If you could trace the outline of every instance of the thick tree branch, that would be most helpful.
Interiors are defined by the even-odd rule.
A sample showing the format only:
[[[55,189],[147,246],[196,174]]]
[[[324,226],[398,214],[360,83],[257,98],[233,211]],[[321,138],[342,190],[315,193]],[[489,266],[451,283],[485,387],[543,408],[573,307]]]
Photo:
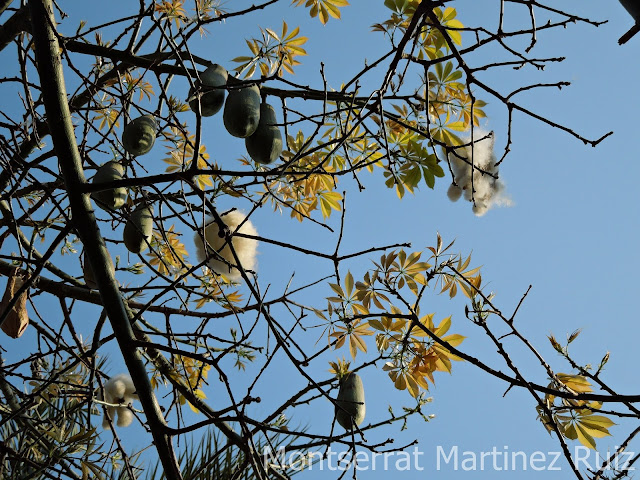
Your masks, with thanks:
[[[29,25],[29,11],[27,7],[23,7],[13,15],[2,25],[0,25],[0,51],[2,51],[8,44],[12,42],[19,33],[26,31]]]
[[[626,43],[639,32],[640,32],[640,22],[638,22],[625,33],[618,41],[619,45],[622,45]]]
[[[113,272],[109,267],[108,253],[95,218],[88,195],[82,193],[80,188],[85,182],[84,171],[75,138],[67,97],[58,43],[54,26],[53,8],[51,0],[33,0],[29,2],[33,28],[33,34],[38,70],[50,132],[69,196],[74,225],[84,245],[100,291],[101,296],[128,369],[132,377],[149,425],[167,480],[178,480],[182,478],[177,460],[169,437],[166,432],[166,424],[155,397],[140,352],[132,344],[135,337]]]

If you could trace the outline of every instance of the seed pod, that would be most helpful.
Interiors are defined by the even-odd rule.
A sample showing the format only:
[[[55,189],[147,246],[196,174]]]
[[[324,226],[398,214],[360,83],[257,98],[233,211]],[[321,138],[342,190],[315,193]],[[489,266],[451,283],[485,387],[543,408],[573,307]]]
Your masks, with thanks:
[[[151,239],[153,226],[153,208],[141,203],[132,213],[124,227],[123,238],[126,248],[133,253],[139,253],[147,248],[148,243]]]
[[[93,192],[91,196],[102,209],[109,210],[117,209],[123,206],[126,201],[127,195],[127,190],[124,186],[110,189]],[[124,167],[119,163],[115,161],[110,161],[99,167],[92,180],[92,184],[122,180],[124,173]]]
[[[341,426],[347,430],[351,430],[353,425],[360,425],[364,420],[366,411],[364,390],[363,383],[359,375],[350,372],[341,382],[335,409],[336,419]]]
[[[230,90],[226,100],[223,115],[223,119],[225,127],[230,134],[235,137],[244,138],[248,137],[256,131],[260,118],[260,108],[261,100],[259,87],[255,85]],[[229,84],[238,83],[233,77],[229,77]]]
[[[276,125],[277,121],[275,111],[273,107],[265,102],[260,105],[260,118],[258,126],[255,132],[244,140],[247,151],[252,159],[257,162],[263,164],[270,164],[278,158],[282,151],[283,147],[282,136],[280,130]]]
[[[18,338],[23,334],[29,323],[28,314],[26,309],[27,295],[27,290],[18,297],[17,301],[7,315],[5,319],[2,323],[1,328],[7,335],[13,338]],[[6,289],[0,304],[0,315],[4,313],[7,308],[10,301],[14,298],[16,293],[22,286],[24,282],[15,269],[8,278]]]
[[[85,283],[90,289],[97,289],[98,287],[96,282],[94,273],[90,264],[85,249],[83,264],[83,271],[84,275]],[[111,270],[115,273],[115,268],[110,254],[108,254],[109,265]]]
[[[148,153],[152,148],[156,138],[157,124],[155,118],[151,115],[144,115],[133,120],[124,128],[122,136],[122,144],[126,151],[133,155],[138,156]]]
[[[200,94],[200,101],[201,115],[205,117],[213,116],[223,107],[226,91],[221,88]],[[215,64],[207,68],[204,72],[200,73],[200,81],[203,86],[212,87],[223,87],[227,85],[228,73],[221,65]],[[197,111],[198,99],[195,98],[189,101],[190,110]],[[192,87],[189,92],[189,99],[193,96],[195,92]]]

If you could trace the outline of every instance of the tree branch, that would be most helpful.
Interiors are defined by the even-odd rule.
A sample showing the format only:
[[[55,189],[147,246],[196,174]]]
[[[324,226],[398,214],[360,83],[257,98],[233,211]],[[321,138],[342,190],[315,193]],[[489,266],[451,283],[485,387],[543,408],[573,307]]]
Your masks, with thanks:
[[[33,34],[37,65],[50,132],[68,193],[75,228],[84,245],[99,288],[102,299],[124,359],[133,380],[150,428],[158,454],[168,480],[181,480],[182,476],[169,435],[165,433],[166,423],[153,392],[140,352],[133,346],[134,334],[113,272],[109,267],[109,256],[90,203],[89,196],[82,193],[80,188],[85,182],[84,172],[74,133],[67,97],[58,42],[54,27],[53,6],[51,0],[31,0],[29,3],[33,25]]]
[[[619,39],[618,44],[622,45],[626,43],[639,32],[640,32],[640,22],[638,22],[630,29]]]

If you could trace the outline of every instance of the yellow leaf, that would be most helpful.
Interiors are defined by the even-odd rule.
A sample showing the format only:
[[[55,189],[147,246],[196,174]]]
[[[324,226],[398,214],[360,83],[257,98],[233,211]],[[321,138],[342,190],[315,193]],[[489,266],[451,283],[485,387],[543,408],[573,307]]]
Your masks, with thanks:
[[[593,391],[588,380],[584,376],[567,374],[562,373],[558,373],[556,376],[560,382],[564,384],[568,388],[573,391],[577,393],[585,393]]]
[[[406,375],[406,382],[407,388],[410,394],[415,398],[419,395],[420,388],[416,380],[413,375]]]
[[[590,449],[596,450],[596,444],[594,439],[580,424],[576,424],[575,429],[577,436],[578,441]]]
[[[597,438],[601,438],[605,436],[610,436],[608,428],[616,424],[608,418],[604,416],[600,415],[588,415],[580,417],[580,425],[592,436]]]
[[[440,337],[448,331],[451,325],[451,316],[444,318],[435,330],[434,333]]]
[[[345,278],[345,283],[346,295],[350,297],[353,290],[354,283],[352,273],[348,272]]]
[[[455,131],[464,131],[468,128],[465,122],[459,121],[455,121],[447,124],[446,123],[446,128],[448,128]]]
[[[458,334],[454,334],[442,338],[442,340],[447,342],[447,343],[453,347],[455,347],[459,345],[463,342],[466,337]]]
[[[589,415],[581,417],[581,423],[585,425],[589,425],[591,428],[595,428],[606,429],[612,426],[617,425],[612,420],[605,416],[599,415]]]

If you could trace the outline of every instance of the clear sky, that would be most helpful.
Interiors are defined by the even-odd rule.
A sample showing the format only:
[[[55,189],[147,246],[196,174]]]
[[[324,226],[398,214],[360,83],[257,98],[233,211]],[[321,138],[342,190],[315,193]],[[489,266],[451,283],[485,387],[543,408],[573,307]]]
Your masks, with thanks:
[[[417,250],[433,245],[438,231],[446,242],[456,238],[456,252],[473,252],[472,265],[482,265],[484,283],[497,294],[495,302],[505,313],[513,310],[528,287],[533,286],[517,317],[517,325],[557,372],[572,372],[545,339],[552,331],[560,340],[579,327],[584,331],[571,349],[578,362],[597,364],[608,350],[612,353],[603,378],[620,393],[638,393],[634,365],[638,364],[637,327],[634,320],[635,273],[640,268],[637,187],[640,170],[638,161],[637,123],[640,95],[638,90],[640,35],[621,48],[616,39],[630,27],[633,21],[618,2],[586,1],[553,1],[554,7],[607,23],[597,28],[583,23],[540,33],[531,57],[566,57],[565,62],[549,64],[542,73],[529,67],[516,71],[507,67],[479,74],[479,78],[503,94],[526,84],[570,81],[571,87],[532,90],[515,98],[524,106],[593,140],[612,130],[616,132],[594,149],[568,134],[520,114],[514,114],[511,151],[499,170],[513,204],[510,208],[495,208],[482,217],[474,216],[468,203],[451,203],[445,194],[451,179],[440,179],[433,191],[424,186],[401,201],[384,185],[381,174],[362,175],[367,188],[361,193],[350,183],[342,252],[407,241]],[[535,403],[528,393],[515,389],[502,397],[508,386],[468,364],[456,362],[452,375],[438,374],[425,413],[437,415],[429,424],[416,417],[402,433],[396,424],[367,435],[370,444],[393,437],[398,445],[418,439],[422,471],[365,471],[360,478],[467,478],[567,478],[572,476],[563,458],[557,462],[558,471],[496,471],[489,456],[484,471],[454,471],[452,464],[436,466],[438,446],[448,453],[454,446],[478,454],[489,451],[560,452],[559,446],[536,419]],[[324,62],[327,81],[335,89],[386,48],[382,35],[370,32],[370,25],[385,19],[388,11],[381,0],[352,0],[341,21],[331,20],[324,28],[302,8],[292,9],[286,0],[247,19],[234,19],[209,28],[210,35],[192,43],[193,52],[232,69],[231,59],[247,52],[242,37],[258,34],[257,25],[279,29],[283,19],[309,37],[304,58],[293,81],[320,88],[319,62]],[[295,271],[294,287],[332,271],[331,264],[288,253],[271,245],[260,245],[259,263],[260,284],[269,285],[274,298]],[[252,217],[260,235],[332,252],[336,240],[323,229],[281,217],[264,208]],[[464,318],[464,300],[450,301],[432,294],[427,308],[441,318],[453,314],[453,331],[468,336],[461,348],[501,371],[507,370],[482,332]],[[370,367],[363,375],[367,394],[367,422],[383,419],[390,403],[397,412],[413,403],[407,392],[396,392],[383,370]],[[278,357],[272,374],[261,383],[262,403],[251,411],[257,418],[303,385],[282,356]],[[222,133],[221,117],[206,119],[203,139],[212,157],[221,165],[232,164],[244,153],[242,142]],[[498,1],[457,0],[451,3],[464,25],[496,28],[499,8]],[[313,407],[295,410],[292,423],[308,424],[312,431],[327,435],[334,407],[316,401]],[[504,148],[507,136],[506,108],[488,94],[477,90],[477,97],[488,102],[486,129],[495,131],[497,152]],[[549,383],[545,372],[519,344],[504,341],[527,378],[540,384]],[[508,5],[506,23],[508,31],[527,27],[528,15],[524,6]],[[93,22],[101,15],[122,12],[97,12],[92,2],[62,6]],[[498,59],[495,46],[469,57],[469,65],[478,66]],[[598,442],[604,451],[624,437],[630,426],[622,424],[611,429],[613,437]],[[317,288],[299,300],[323,307],[322,297],[331,295],[329,288]],[[131,449],[145,445],[141,427],[133,427],[125,440]],[[365,272],[374,256],[343,265],[357,275]],[[337,478],[338,474],[314,471],[301,474],[298,478]],[[233,11],[251,2],[233,0],[225,4]],[[10,359],[18,345],[2,340]],[[110,356],[114,374],[121,361],[114,351]],[[327,378],[328,364],[315,372],[319,378]],[[152,154],[159,163],[165,152],[157,147]],[[206,392],[212,404],[216,405],[216,392]],[[248,380],[240,375],[232,380],[240,385]],[[545,13],[539,12],[538,23],[546,21]],[[357,363],[372,357],[359,354]],[[183,116],[193,122],[192,112]],[[338,215],[329,223],[337,226]]]

